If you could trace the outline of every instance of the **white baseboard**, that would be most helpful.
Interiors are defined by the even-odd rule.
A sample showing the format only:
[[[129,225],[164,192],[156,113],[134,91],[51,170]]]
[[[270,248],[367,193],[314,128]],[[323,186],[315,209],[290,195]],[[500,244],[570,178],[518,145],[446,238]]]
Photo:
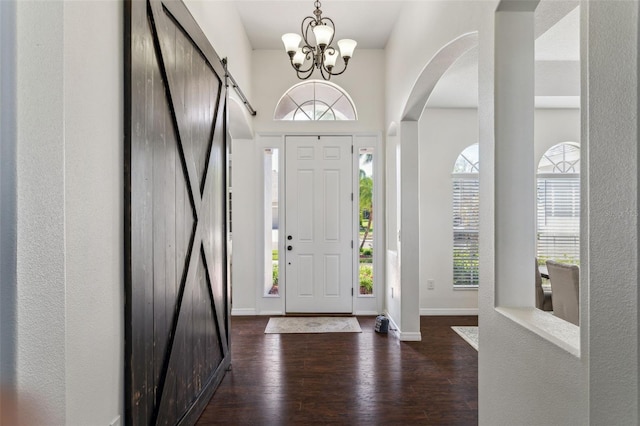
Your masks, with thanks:
[[[422,332],[400,332],[399,340],[404,341],[420,341],[422,340],[421,333]]]
[[[231,313],[232,316],[255,316],[257,311],[253,308],[232,308]]]
[[[402,332],[386,309],[384,313],[389,320],[389,333],[401,341],[420,341],[422,340],[421,336],[421,332]]]
[[[420,308],[420,316],[477,316],[479,313],[479,308]]]
[[[285,313],[282,311],[261,311],[256,315],[265,316],[283,316]]]
[[[357,311],[352,314],[358,316],[375,316],[379,315],[378,311],[373,311],[363,310],[361,311]]]

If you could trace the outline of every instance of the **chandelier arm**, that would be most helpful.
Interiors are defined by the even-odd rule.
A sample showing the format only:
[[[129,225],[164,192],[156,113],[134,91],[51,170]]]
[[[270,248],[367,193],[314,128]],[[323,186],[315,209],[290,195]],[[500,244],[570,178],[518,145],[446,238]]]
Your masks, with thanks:
[[[343,74],[346,70],[348,65],[347,62],[344,62],[344,68],[339,72],[334,72],[327,69],[326,70],[327,73],[332,76],[335,76]],[[324,65],[323,63],[323,68],[325,68]]]
[[[302,80],[306,80],[306,79],[310,78],[313,73],[313,66],[311,66],[308,70],[300,71],[296,69],[297,77]],[[305,77],[304,73],[307,73]]]
[[[321,67],[319,67],[321,75],[324,80],[330,80],[332,74],[324,67],[324,62]],[[328,74],[326,75],[325,76],[325,71]]]
[[[311,42],[310,44],[308,40],[308,35],[309,29],[312,29],[316,24],[316,20],[314,17],[308,16],[303,19],[303,20],[301,24],[301,33],[304,40],[305,45],[310,46],[311,46]],[[307,21],[306,27],[305,29],[305,24]]]
[[[291,60],[290,63],[293,68],[298,72],[306,73],[307,72],[313,70],[314,66],[314,62],[312,60],[312,62],[309,67],[310,68],[305,69],[301,69],[297,67],[293,64],[293,60]]]

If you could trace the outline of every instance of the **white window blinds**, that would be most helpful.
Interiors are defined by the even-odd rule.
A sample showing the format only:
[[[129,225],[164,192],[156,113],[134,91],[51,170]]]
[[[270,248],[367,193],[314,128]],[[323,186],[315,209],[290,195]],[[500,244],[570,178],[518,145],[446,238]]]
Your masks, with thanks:
[[[479,182],[477,173],[464,176],[454,176],[453,182],[453,286],[477,286],[479,282],[478,277],[478,259],[479,247],[478,242],[479,220]]]
[[[579,256],[580,224],[580,180],[578,175],[573,174],[569,175],[560,175],[556,177],[539,175],[537,181],[537,255],[540,260],[553,259],[567,263],[578,264]]]
[[[545,153],[538,166],[537,185],[537,256],[540,262],[551,259],[566,263],[578,264],[580,247],[580,174],[579,148],[576,144],[568,143],[564,143],[553,146]]]
[[[478,269],[479,247],[478,241],[479,227],[479,147],[477,143],[467,147],[458,157],[454,165],[452,178],[453,184],[453,283],[454,287],[478,287]]]

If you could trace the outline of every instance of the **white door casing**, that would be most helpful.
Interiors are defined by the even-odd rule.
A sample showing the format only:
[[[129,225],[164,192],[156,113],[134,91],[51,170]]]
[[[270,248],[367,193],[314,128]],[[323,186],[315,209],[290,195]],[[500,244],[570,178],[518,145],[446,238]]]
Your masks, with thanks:
[[[287,313],[353,313],[353,295],[352,270],[353,266],[352,213],[353,206],[352,183],[352,138],[348,136],[286,136],[285,143],[285,215],[286,222],[284,261],[286,272],[285,308]]]

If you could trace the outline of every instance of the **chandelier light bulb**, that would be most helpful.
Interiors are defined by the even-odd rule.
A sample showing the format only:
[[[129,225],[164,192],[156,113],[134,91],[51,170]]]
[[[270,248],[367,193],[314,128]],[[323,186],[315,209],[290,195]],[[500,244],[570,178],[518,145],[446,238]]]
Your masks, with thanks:
[[[297,34],[293,33],[287,33],[282,36],[282,40],[285,47],[285,50],[287,53],[292,52],[296,52],[299,46],[301,40],[301,36]]]
[[[331,40],[333,36],[334,30],[328,25],[316,25],[313,29],[314,34],[317,42],[320,47],[323,48],[328,45],[329,45]]]
[[[353,53],[357,44],[358,43],[354,40],[350,39],[342,39],[337,42],[342,57],[345,58],[351,58],[353,55]]]
[[[332,51],[326,50],[324,53],[324,63],[326,67],[330,70],[335,66],[338,56],[338,53],[332,49],[330,50]]]
[[[302,51],[302,49],[298,48],[297,49],[294,56],[293,57],[293,64],[298,68],[304,63],[305,57],[306,56]]]

